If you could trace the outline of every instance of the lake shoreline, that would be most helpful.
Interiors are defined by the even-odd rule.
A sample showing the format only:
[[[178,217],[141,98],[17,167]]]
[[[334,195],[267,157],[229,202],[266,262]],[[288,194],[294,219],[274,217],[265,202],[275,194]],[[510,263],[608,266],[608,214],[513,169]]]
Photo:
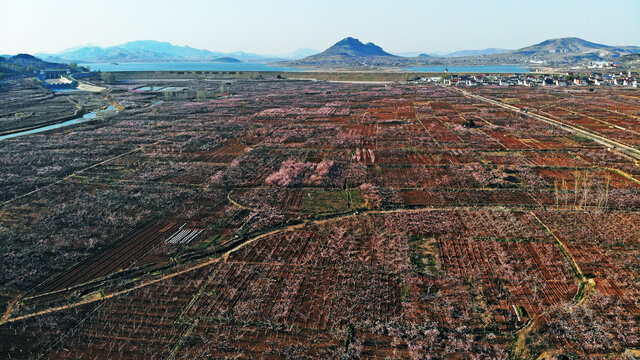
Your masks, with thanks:
[[[439,73],[531,73],[530,69],[521,65],[487,65],[453,66],[436,65],[400,68],[396,67],[346,68],[298,67],[280,66],[261,63],[230,63],[208,62],[150,62],[146,63],[138,62],[130,63],[85,63],[79,65],[89,67],[92,71],[111,72],[131,72],[182,71],[233,72],[280,72],[284,73],[299,72],[347,72],[416,73],[424,72]]]

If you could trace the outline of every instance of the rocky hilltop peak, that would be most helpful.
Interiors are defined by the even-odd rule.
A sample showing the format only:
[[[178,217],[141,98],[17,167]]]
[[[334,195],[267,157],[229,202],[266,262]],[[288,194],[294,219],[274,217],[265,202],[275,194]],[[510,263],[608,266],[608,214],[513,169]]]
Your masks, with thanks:
[[[298,65],[325,65],[338,67],[339,66],[379,66],[398,65],[407,60],[406,59],[386,52],[379,46],[371,42],[363,43],[358,39],[352,37],[348,37],[339,41],[321,53],[293,62]]]
[[[358,39],[352,37],[348,37],[338,42],[323,52],[313,56],[340,55],[344,55],[358,57],[381,56],[387,56],[396,57],[386,52],[382,48],[371,42],[364,44]]]

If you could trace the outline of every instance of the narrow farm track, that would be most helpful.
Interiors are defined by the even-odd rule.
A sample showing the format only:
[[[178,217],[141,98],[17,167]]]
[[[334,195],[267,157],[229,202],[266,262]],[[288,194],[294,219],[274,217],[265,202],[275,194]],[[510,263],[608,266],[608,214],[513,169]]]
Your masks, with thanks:
[[[107,294],[93,297],[86,299],[67,305],[66,305],[44,309],[40,311],[3,320],[0,324],[1,325],[37,316],[48,314],[54,312],[72,308],[104,300],[128,293],[135,290],[157,283],[161,281],[175,277],[180,275],[218,262],[221,259],[217,258],[218,259],[208,259],[208,260],[191,266],[176,272],[164,275],[141,283],[133,287]]]
[[[462,94],[466,97],[474,99],[510,110],[519,114],[525,116],[553,125],[578,135],[584,136],[602,145],[609,147],[634,158],[640,161],[640,150],[633,147],[591,132],[538,114],[526,112],[515,106],[509,105],[496,100],[479,95],[471,93],[462,89],[454,87],[447,87],[448,89],[452,89]]]
[[[18,196],[4,202],[0,203],[0,207],[2,207],[21,199],[57,185],[67,180],[84,172],[103,165],[108,163],[112,161],[123,157],[143,150],[148,147],[156,145],[160,142],[156,140],[156,142],[144,145],[129,151],[109,158],[92,165],[76,171],[58,180],[51,184],[41,187]]]
[[[637,184],[640,184],[640,180],[637,179],[632,175],[622,170],[614,168],[607,167],[603,169],[605,169],[611,172],[612,172],[616,173],[625,178]]]
[[[181,349],[188,340],[189,337],[197,326],[199,322],[199,319],[195,319],[192,324],[191,323],[180,337],[173,348],[172,349],[170,353],[165,359],[168,360],[174,360],[176,357],[177,352]]]
[[[533,217],[554,239],[560,248],[561,252],[565,255],[566,260],[570,263],[580,281],[585,281],[585,277],[578,263],[576,262],[574,257],[564,242],[561,241],[553,232],[535,213],[536,212],[531,211],[530,213]]]
[[[446,210],[463,209],[482,209],[489,210],[500,209],[504,210],[505,206],[514,211],[518,211],[543,210],[548,208],[553,205],[542,203],[534,196],[530,190],[522,193],[528,194],[532,201],[531,204],[526,204],[516,205],[512,203],[508,204],[502,204],[484,205],[476,203],[470,203],[447,206],[437,204],[433,206],[421,205],[414,208],[419,210],[425,208]],[[590,167],[570,168],[574,170],[602,169],[616,173],[635,183],[640,184],[640,180],[633,178],[633,176],[615,168],[605,168],[596,166]],[[265,209],[251,207],[240,202],[232,198],[233,189],[227,195],[228,200],[239,209],[256,212],[265,211]],[[508,194],[512,191],[491,189],[478,189],[487,193],[500,194]],[[602,208],[595,205],[582,205],[581,210],[601,210]],[[401,190],[421,191],[425,189],[418,187],[396,189]],[[250,187],[243,190],[270,189],[266,187]],[[459,190],[455,188],[440,188],[436,190]],[[414,209],[413,206],[409,208],[400,208],[401,211],[406,211]],[[294,211],[284,211],[284,213],[293,214],[298,214]],[[349,194],[356,188],[348,188]],[[638,212],[633,210],[628,210],[632,213]],[[353,211],[353,209],[344,209],[348,211]]]
[[[551,229],[532,211],[530,213],[533,217],[554,239],[560,249],[566,260],[571,266],[576,276],[580,283],[574,300],[578,300],[573,305],[571,309],[583,303],[586,299],[585,292],[591,292],[586,289],[593,289],[595,286],[595,279],[586,278],[579,265],[575,260],[569,249],[561,239],[557,237]],[[516,337],[512,347],[512,351],[514,358],[521,358],[524,351],[526,351],[526,336],[534,330],[539,319],[541,319],[548,315],[548,311],[544,311],[533,318],[524,326],[516,331]]]
[[[257,212],[261,210],[259,209],[255,209],[241,204],[234,200],[231,196],[234,190],[233,189],[228,192],[226,197],[233,205],[241,209],[250,211]]]
[[[0,325],[71,308],[76,307],[122,295],[141,288],[211,265],[219,263],[221,261],[226,262],[231,254],[259,240],[281,233],[299,230],[310,225],[320,225],[332,222],[355,218],[365,216],[404,213],[415,213],[437,211],[450,211],[468,209],[472,209],[472,207],[462,207],[451,206],[447,207],[439,207],[408,209],[374,210],[367,211],[363,211],[357,214],[350,213],[328,218],[309,221],[284,227],[254,236],[226,251],[212,255],[208,255],[203,258],[196,258],[192,259],[190,264],[176,264],[173,269],[169,270],[158,276],[141,280],[131,287],[102,295],[96,296],[78,301],[67,305],[51,307],[35,312],[14,317],[8,316],[0,321]],[[500,206],[487,206],[485,207],[473,207],[474,210],[485,211],[509,211],[510,209]],[[560,211],[570,211],[568,210],[557,210]]]
[[[216,257],[209,257],[204,260],[200,259],[195,260],[195,263],[186,267],[173,272],[166,273],[158,277],[148,279],[128,288],[111,293],[86,299],[67,305],[48,308],[36,312],[15,317],[9,317],[1,321],[0,325],[50,313],[76,307],[122,295],[130,292],[156,283],[168,279],[199,269],[203,267],[218,263],[220,261],[226,261],[231,253],[235,252],[254,242],[266,237],[274,235],[280,232],[295,230],[307,225],[305,222],[301,224],[292,225],[282,229],[278,229],[265,233],[261,234],[242,243]]]

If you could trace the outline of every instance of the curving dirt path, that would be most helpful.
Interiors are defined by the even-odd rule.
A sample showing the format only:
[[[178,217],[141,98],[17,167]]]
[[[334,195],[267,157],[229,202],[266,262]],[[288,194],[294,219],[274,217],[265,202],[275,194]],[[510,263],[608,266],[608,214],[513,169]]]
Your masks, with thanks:
[[[42,310],[27,314],[11,317],[9,311],[0,322],[0,325],[71,308],[105,300],[117,296],[122,295],[155,283],[207,266],[215,264],[221,261],[226,261],[231,254],[255,242],[267,237],[283,232],[298,230],[310,225],[319,225],[331,222],[363,216],[381,214],[404,213],[415,213],[433,211],[440,211],[468,209],[472,209],[472,207],[453,207],[438,207],[428,208],[406,209],[375,210],[363,211],[359,213],[350,213],[328,218],[315,220],[306,221],[298,224],[290,225],[264,233],[255,236],[222,253],[211,255],[203,259],[197,259],[185,267],[179,267],[185,264],[176,264],[174,270],[169,270],[158,276],[144,280],[131,287],[110,293],[102,294],[98,294],[93,297],[83,299],[66,305],[47,308]],[[507,211],[507,208],[496,206],[488,206],[484,207],[473,207],[473,209],[479,209],[499,211]],[[60,294],[62,298],[69,291],[61,290]]]

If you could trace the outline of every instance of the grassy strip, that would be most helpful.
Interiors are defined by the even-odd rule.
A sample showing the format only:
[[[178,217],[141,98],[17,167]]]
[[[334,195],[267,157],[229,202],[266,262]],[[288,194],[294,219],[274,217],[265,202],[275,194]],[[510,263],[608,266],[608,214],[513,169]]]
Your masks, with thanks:
[[[565,258],[570,264],[575,275],[580,281],[585,281],[585,277],[579,266],[571,254],[566,246],[550,229],[547,225],[538,218],[535,212],[531,211],[530,213],[546,231],[548,233],[554,238],[560,250]]]

